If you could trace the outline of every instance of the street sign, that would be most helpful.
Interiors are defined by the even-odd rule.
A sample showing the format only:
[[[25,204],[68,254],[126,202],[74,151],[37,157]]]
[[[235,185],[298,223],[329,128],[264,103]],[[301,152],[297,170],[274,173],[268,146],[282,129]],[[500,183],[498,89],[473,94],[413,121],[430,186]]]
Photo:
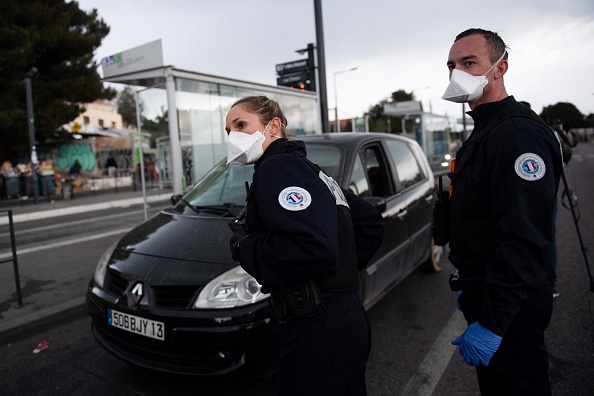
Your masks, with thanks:
[[[386,115],[395,115],[393,116],[419,114],[422,112],[421,105],[420,101],[403,101],[401,102],[393,102],[384,104],[383,114]]]
[[[309,66],[309,58],[280,64],[276,64],[276,70],[277,74],[282,75],[290,73],[294,73],[308,70]]]
[[[288,86],[301,82],[305,83],[308,79],[309,80],[307,72],[302,72],[300,73],[285,75],[277,78],[277,85]]]

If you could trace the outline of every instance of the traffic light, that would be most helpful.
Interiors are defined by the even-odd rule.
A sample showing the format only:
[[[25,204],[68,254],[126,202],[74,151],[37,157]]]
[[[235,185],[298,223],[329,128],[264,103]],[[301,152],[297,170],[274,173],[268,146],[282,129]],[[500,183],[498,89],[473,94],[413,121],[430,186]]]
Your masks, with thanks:
[[[313,44],[309,44],[307,50],[308,58],[276,65],[276,71],[279,76],[277,78],[277,85],[297,89],[311,91],[316,91],[315,80],[315,69],[313,57]]]

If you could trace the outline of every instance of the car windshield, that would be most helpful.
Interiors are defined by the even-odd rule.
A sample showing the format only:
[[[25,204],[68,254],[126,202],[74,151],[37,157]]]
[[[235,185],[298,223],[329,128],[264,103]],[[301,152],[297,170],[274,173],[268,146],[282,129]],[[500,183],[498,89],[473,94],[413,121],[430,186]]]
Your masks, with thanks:
[[[220,206],[230,207],[237,206],[244,206],[246,202],[246,189],[245,182],[251,183],[253,174],[253,165],[226,165],[226,160],[222,160],[209,172],[199,181],[193,187],[184,197],[185,201],[197,208]],[[307,146],[308,154],[308,158],[314,163],[318,164],[327,174],[336,179],[340,169],[341,153],[339,149],[333,146],[312,144]]]

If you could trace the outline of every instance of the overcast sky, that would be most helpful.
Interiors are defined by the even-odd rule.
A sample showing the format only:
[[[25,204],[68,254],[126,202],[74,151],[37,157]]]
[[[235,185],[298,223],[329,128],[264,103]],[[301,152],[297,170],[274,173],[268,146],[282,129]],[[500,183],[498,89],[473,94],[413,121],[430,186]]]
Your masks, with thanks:
[[[455,35],[468,28],[478,27],[498,32],[510,48],[509,69],[505,77],[506,90],[517,99],[530,102],[538,114],[546,106],[561,102],[571,102],[585,115],[594,113],[594,0],[500,0],[496,1],[442,0],[322,0],[322,11],[326,62],[328,107],[333,109],[335,105],[334,73],[357,67],[358,70],[336,74],[339,116],[344,119],[359,116],[396,90],[414,91],[426,111],[457,117],[461,116],[461,106],[440,99],[448,83],[447,56]],[[165,64],[192,71],[272,85],[276,85],[275,65],[305,58],[294,51],[316,42],[314,0],[79,0],[79,7],[87,12],[95,8],[112,30],[94,54],[99,64],[101,58],[161,39]],[[329,118],[334,119],[334,111],[329,110]]]

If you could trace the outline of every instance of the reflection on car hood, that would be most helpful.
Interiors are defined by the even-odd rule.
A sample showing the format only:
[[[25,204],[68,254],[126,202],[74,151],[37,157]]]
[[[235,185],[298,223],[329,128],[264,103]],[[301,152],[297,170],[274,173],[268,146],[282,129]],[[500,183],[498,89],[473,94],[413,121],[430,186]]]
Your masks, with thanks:
[[[231,254],[229,250],[229,243],[232,233],[227,224],[231,217],[194,216],[180,215],[163,211],[138,226],[122,237],[118,244],[118,248],[134,253],[190,261],[226,264],[232,264]]]

